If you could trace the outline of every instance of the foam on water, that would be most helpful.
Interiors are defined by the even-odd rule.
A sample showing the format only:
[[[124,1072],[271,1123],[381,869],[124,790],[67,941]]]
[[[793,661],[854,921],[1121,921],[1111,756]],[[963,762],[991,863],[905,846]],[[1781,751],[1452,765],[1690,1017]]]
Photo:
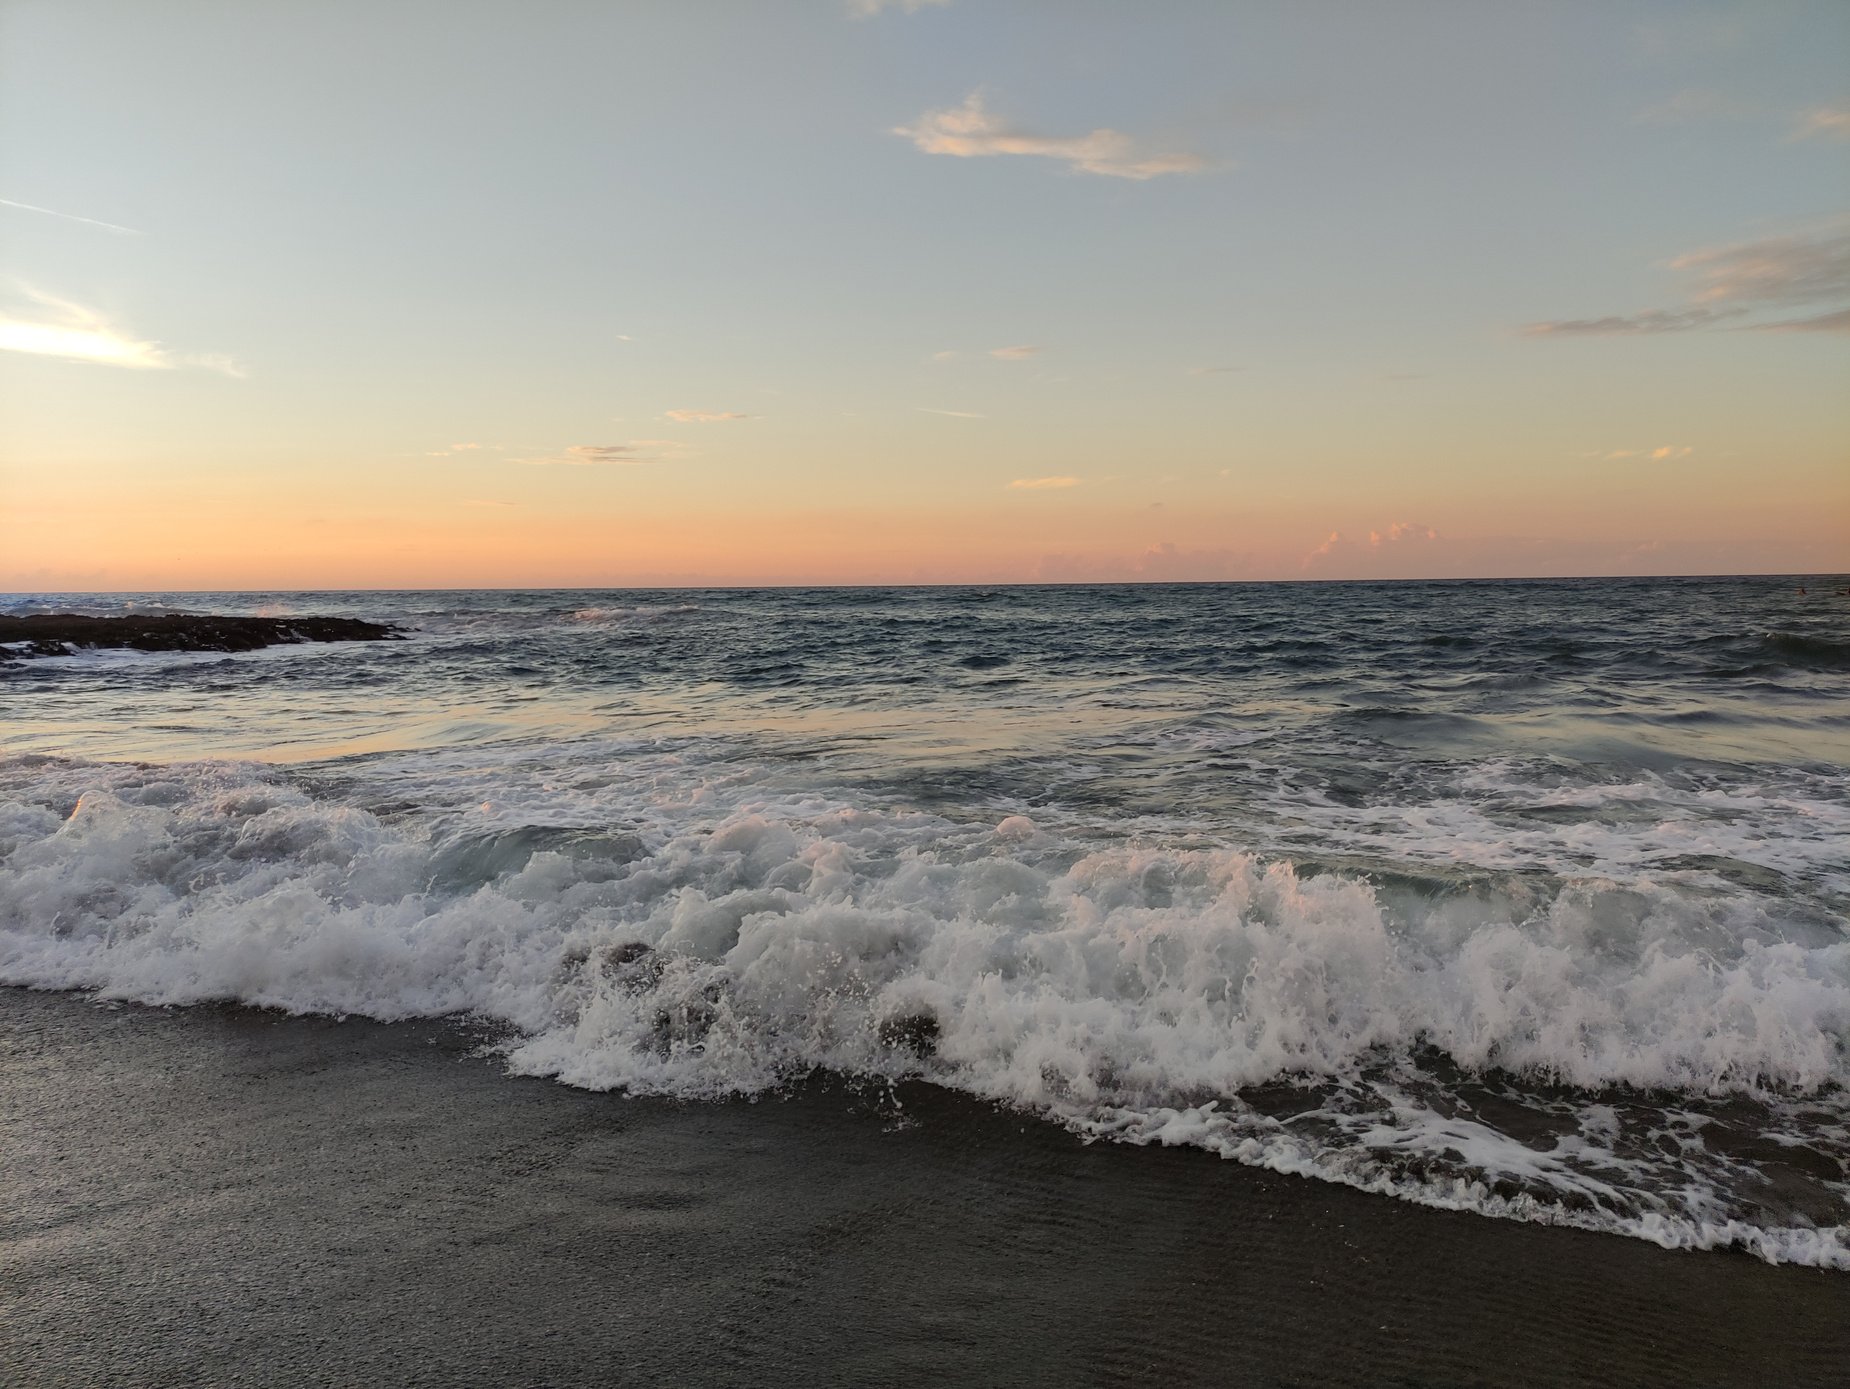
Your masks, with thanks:
[[[168,1004],[215,999],[387,1019],[465,1012],[500,1024],[509,1065],[582,1085],[691,1096],[755,1093],[822,1066],[880,1084],[911,1076],[1033,1110],[1092,1138],[1175,1144],[1433,1203],[1844,1268],[1850,1198],[1850,721],[1844,581],[1719,580],[927,590],[0,595],[0,611],[328,613],[402,623],[409,641],[260,651],[1,660],[0,979]]]
[[[1512,762],[1475,761],[1401,806],[1299,798],[1264,836],[1244,840],[1045,805],[980,815],[835,781],[798,762],[755,759],[724,739],[542,742],[500,754],[456,749],[360,759],[291,776],[253,763],[138,765],[22,755],[0,761],[0,981],[169,1005],[214,1000],[383,1019],[465,1013],[505,1024],[512,1068],[586,1087],[698,1097],[757,1093],[817,1068],[884,1080],[918,1076],[1123,1142],[1192,1144],[1237,1159],[1439,1205],[1631,1233],[1671,1246],[1743,1245],[1766,1258],[1850,1269],[1850,940],[1842,926],[1844,789],[1821,771],[1689,784],[1645,776],[1558,788]]]

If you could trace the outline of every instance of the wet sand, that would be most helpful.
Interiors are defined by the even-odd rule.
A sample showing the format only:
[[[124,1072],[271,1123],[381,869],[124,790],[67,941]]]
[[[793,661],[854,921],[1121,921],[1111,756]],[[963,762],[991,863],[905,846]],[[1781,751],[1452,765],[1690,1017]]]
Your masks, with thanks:
[[[920,1086],[903,1090],[904,1121],[881,1095],[820,1084],[787,1099],[707,1105],[628,1100],[505,1075],[458,1028],[293,1018],[250,1010],[105,1008],[73,997],[0,988],[0,1383],[12,1385],[291,1384],[771,1384],[1072,1383],[1532,1385],[1841,1384],[1850,1358],[1850,1277],[1723,1253],[1673,1253],[1630,1239],[1445,1213],[1223,1162],[1199,1152],[1087,1146],[1054,1127]]]

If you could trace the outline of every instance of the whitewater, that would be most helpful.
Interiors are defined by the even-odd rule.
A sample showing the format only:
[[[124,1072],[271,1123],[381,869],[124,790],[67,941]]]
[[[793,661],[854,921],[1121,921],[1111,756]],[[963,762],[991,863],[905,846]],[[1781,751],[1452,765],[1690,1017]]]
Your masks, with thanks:
[[[706,1099],[764,1094],[823,1070],[881,1088],[917,1078],[1041,1115],[1093,1140],[1197,1146],[1233,1159],[1433,1205],[1850,1270],[1850,601],[1846,581],[1814,578],[1500,583],[561,593],[12,595],[4,611],[207,611],[361,616],[403,624],[406,642],[284,647],[241,655],[96,653],[0,661],[0,982],[173,1007],[214,1001],[387,1021],[455,1015],[486,1025],[507,1068],[585,1088]]]

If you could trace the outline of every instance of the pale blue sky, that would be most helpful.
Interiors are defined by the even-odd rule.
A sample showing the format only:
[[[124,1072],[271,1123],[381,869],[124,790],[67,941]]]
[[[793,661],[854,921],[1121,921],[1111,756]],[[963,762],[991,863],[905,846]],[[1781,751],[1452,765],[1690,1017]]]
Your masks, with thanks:
[[[0,237],[1,308],[19,350],[0,353],[0,500],[6,508],[0,587],[181,582],[615,582],[661,578],[1033,577],[1061,555],[1104,577],[1139,575],[1163,543],[1198,556],[1202,576],[1368,569],[1486,570],[1512,551],[1554,568],[1811,568],[1850,564],[1850,361],[1843,332],[1757,330],[1850,308],[1850,5],[1024,4],[971,0],[859,16],[846,4],[11,3],[0,7],[0,200]],[[219,518],[179,549],[137,551],[123,536],[152,505]],[[335,535],[246,548],[213,537],[268,529],[280,515],[311,517]],[[148,347],[137,371],[72,352],[56,328]],[[1439,532],[1418,554],[1364,541],[1398,523]],[[634,465],[568,467],[512,461],[597,457]],[[889,533],[865,554],[842,537]]]

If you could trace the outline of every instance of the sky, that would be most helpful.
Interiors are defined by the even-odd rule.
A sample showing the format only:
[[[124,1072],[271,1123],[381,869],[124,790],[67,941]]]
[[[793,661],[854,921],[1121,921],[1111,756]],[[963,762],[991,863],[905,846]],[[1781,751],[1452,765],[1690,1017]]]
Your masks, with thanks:
[[[1289,579],[1850,571],[1850,4],[1676,3],[876,0],[283,4],[0,0],[0,591]]]

